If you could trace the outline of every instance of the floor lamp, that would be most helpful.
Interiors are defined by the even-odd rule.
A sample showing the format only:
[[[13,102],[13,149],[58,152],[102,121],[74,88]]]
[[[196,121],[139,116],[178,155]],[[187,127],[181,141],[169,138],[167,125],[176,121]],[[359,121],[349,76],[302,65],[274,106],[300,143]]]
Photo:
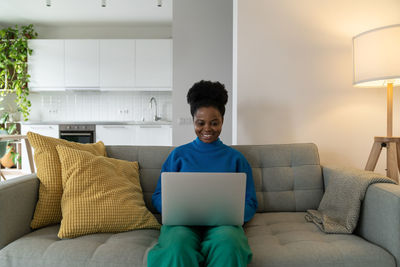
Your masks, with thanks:
[[[398,182],[399,178],[400,154],[400,137],[393,137],[393,86],[400,86],[400,25],[393,25],[375,29],[359,34],[353,38],[353,85],[359,87],[387,87],[387,136],[376,136],[366,165],[365,170],[373,171],[375,168],[383,147],[387,148],[387,176]]]

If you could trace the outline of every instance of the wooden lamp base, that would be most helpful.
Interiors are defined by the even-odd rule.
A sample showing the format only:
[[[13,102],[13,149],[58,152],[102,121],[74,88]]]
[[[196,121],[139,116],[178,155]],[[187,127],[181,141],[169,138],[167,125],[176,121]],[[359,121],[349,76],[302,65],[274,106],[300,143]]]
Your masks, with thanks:
[[[370,171],[374,171],[375,168],[383,147],[386,147],[387,151],[387,164],[386,175],[390,178],[397,182],[399,181],[400,152],[400,137],[375,137],[373,146],[366,165],[365,170]]]

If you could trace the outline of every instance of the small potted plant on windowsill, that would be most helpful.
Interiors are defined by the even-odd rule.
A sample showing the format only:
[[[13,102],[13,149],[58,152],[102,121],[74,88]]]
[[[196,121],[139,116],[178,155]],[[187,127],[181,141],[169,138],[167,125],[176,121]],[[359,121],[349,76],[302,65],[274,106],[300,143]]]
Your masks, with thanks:
[[[15,151],[15,147],[7,141],[1,141],[0,144],[0,162],[4,167],[8,167],[9,168],[15,166],[19,161],[20,163],[20,154]],[[17,134],[17,123],[10,121],[10,113],[6,111],[7,112],[3,112],[2,116],[0,118],[0,135],[10,135]],[[4,110],[4,107],[0,107],[0,111]],[[1,103],[2,99],[0,99]]]

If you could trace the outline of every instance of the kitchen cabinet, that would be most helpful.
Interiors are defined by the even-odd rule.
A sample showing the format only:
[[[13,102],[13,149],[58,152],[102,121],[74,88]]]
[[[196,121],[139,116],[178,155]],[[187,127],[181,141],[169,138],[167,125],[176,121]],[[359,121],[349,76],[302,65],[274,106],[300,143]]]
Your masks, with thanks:
[[[87,39],[83,40],[77,39],[55,40],[37,39],[28,41],[33,51],[33,55],[29,57],[28,61],[31,78],[30,86],[32,91],[59,91],[67,89],[99,90],[108,91],[142,90],[149,91],[172,91],[172,39],[121,39],[99,40]]]
[[[172,129],[170,125],[96,125],[96,141],[102,141],[106,145],[166,145],[164,146],[172,145]]]
[[[135,85],[135,40],[100,40],[100,87],[104,90],[123,90],[127,88],[133,88]]]
[[[75,88],[88,88],[99,87],[99,40],[65,40],[65,86]]]
[[[46,136],[57,138],[59,138],[59,126],[57,125],[23,125],[25,124],[21,125],[21,134],[26,136],[27,132],[33,132]],[[25,142],[21,142],[22,148],[21,163],[21,167],[24,172],[30,173],[29,161],[28,156],[26,150]],[[32,146],[32,151],[34,155],[34,150]]]
[[[29,46],[33,51],[32,55],[29,56],[28,61],[28,71],[30,76],[31,76],[29,84],[31,91],[63,90],[64,86],[64,40],[49,40],[29,40]]]
[[[135,139],[136,129],[134,125],[96,125],[96,142],[101,141],[106,145],[135,145]]]
[[[139,145],[163,145],[168,146],[172,145],[172,129],[170,125],[138,125],[136,129],[136,144]]]
[[[59,126],[57,125],[23,125],[25,124],[21,125],[21,133],[22,135],[26,135],[28,131],[33,132],[46,136],[57,138],[59,138]]]
[[[168,39],[156,39],[152,40],[136,40],[136,87],[143,88],[150,88],[154,87],[163,88],[172,88],[172,40]]]

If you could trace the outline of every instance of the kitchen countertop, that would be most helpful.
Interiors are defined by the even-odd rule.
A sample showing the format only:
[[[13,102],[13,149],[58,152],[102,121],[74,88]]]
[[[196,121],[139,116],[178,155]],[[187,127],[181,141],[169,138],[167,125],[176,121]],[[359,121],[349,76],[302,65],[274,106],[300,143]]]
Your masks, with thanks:
[[[84,124],[105,125],[170,125],[173,123],[170,121],[166,121],[163,120],[159,121],[83,121],[79,122],[73,121],[31,121],[21,122],[21,124],[26,125],[53,125],[70,124],[68,125],[75,124],[80,124],[78,125]]]

